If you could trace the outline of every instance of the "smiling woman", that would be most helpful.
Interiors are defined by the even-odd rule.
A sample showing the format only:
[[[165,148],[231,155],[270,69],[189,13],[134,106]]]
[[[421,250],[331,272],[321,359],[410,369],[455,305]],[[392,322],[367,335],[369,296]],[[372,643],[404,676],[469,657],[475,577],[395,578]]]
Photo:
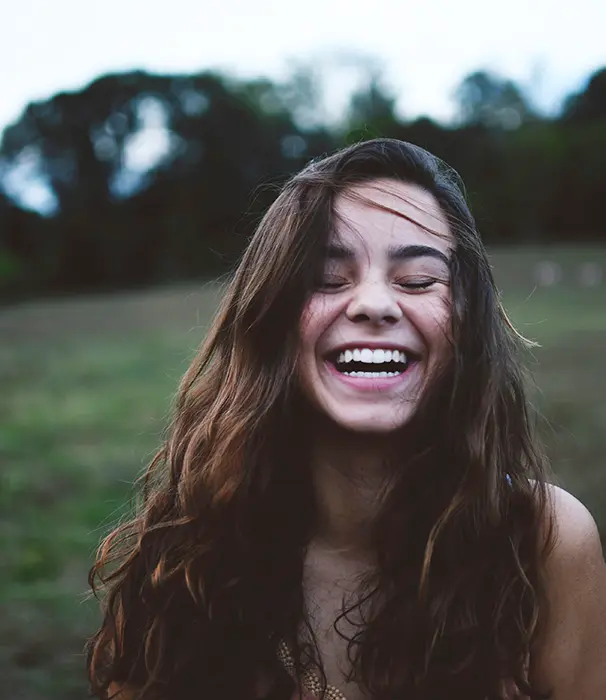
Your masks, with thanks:
[[[418,186],[407,183],[377,180],[351,188],[339,195],[335,202],[335,226],[329,239],[325,265],[317,290],[310,297],[303,312],[299,369],[302,387],[310,400],[336,423],[358,430],[393,430],[410,418],[425,383],[449,353],[450,285],[450,259],[453,237],[434,197]]]
[[[593,519],[579,502],[551,484],[526,397],[520,358],[526,343],[510,324],[499,301],[487,258],[455,173],[435,157],[412,144],[381,139],[358,144],[308,166],[289,181],[262,221],[229,285],[207,339],[181,384],[169,436],[145,475],[140,513],[106,538],[91,573],[91,586],[103,589],[103,623],[88,645],[88,667],[93,693],[101,699],[116,691],[124,698],[243,700],[309,697],[385,700],[474,700],[554,697],[558,700],[597,699],[606,685],[606,571]]]

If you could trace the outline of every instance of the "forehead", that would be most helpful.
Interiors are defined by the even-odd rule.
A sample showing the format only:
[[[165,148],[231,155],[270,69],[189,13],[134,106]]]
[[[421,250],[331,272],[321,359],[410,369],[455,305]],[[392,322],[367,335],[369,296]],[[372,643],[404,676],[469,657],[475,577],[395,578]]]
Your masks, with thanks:
[[[454,247],[454,238],[441,208],[433,195],[419,186],[388,179],[382,179],[352,187],[337,196],[335,203],[335,222],[332,237],[355,248],[362,246],[368,249],[396,244],[401,245],[429,245],[446,254]]]

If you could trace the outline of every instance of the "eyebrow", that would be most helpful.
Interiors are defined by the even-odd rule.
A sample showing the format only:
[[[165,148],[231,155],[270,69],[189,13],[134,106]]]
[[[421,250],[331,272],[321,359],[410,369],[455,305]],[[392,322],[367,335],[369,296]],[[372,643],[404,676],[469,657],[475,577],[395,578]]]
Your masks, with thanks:
[[[388,247],[388,258],[392,261],[404,261],[421,257],[429,257],[439,260],[449,267],[450,261],[446,255],[437,249],[430,246],[422,245],[392,245]],[[332,260],[351,260],[356,257],[353,249],[340,243],[330,243],[326,249],[327,259]]]

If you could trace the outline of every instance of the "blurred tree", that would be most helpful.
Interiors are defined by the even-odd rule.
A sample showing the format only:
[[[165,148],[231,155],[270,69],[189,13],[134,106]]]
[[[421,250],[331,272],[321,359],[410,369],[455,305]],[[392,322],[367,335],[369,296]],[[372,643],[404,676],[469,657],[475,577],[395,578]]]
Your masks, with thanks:
[[[378,62],[347,54],[330,58],[328,76],[320,65],[296,65],[284,80],[233,80],[214,73],[162,76],[139,72],[101,77],[79,93],[56,95],[47,101],[30,105],[16,124],[6,130],[0,144],[0,183],[14,200],[0,194],[0,285],[4,291],[69,290],[138,285],[223,271],[240,252],[259,217],[273,199],[281,182],[311,159],[362,138],[389,136],[417,143],[442,157],[462,175],[481,231],[490,243],[600,238],[603,227],[601,205],[606,196],[604,96],[606,69],[595,73],[584,90],[568,99],[561,121],[536,118],[521,90],[512,82],[481,71],[466,77],[457,91],[459,126],[446,128],[425,117],[406,124],[395,113],[395,98],[385,86]],[[15,188],[26,183],[58,206],[44,216],[22,210],[14,201]],[[348,100],[339,121],[327,107],[333,83]]]
[[[110,178],[121,165],[126,140],[137,128],[136,106],[133,99],[141,90],[146,77],[142,72],[117,76],[107,76],[99,79],[80,92],[58,94],[47,101],[30,104],[20,119],[5,131],[0,147],[1,155],[10,165],[28,148],[39,156],[41,174],[47,181],[58,201],[60,210],[65,213],[83,209],[91,210],[110,200]]]
[[[384,85],[379,71],[372,68],[364,84],[353,93],[350,100],[345,119],[346,130],[349,134],[349,139],[358,134],[368,138],[383,136],[394,136],[400,126],[400,122],[395,113],[395,99],[388,91]]]
[[[299,132],[278,88],[268,81],[256,80],[249,83],[225,82],[209,73],[190,77],[187,81],[187,92],[200,96],[200,109],[193,111],[174,109],[169,115],[168,126],[177,144],[173,157],[158,170],[152,190],[139,198],[142,203],[153,199],[155,208],[161,206],[166,227],[165,246],[159,258],[171,267],[163,273],[174,278],[218,269],[240,251],[245,241],[233,233],[237,230],[248,233],[253,213],[245,214],[249,210],[252,193],[257,203],[254,209],[263,208],[269,203],[268,192],[257,192],[258,186],[266,182],[280,182],[293,170],[301,166],[310,154],[305,134]],[[184,92],[182,84],[176,92]]]
[[[565,102],[562,116],[565,121],[570,122],[585,122],[599,120],[606,120],[606,68],[602,68],[594,73],[590,78],[584,90],[576,94],[569,97]]]
[[[27,217],[27,213],[22,211],[0,191],[0,290],[3,291],[8,288],[15,288],[23,282],[24,270],[24,262],[19,254],[18,249],[24,238],[21,224],[23,219]]]
[[[140,126],[136,98],[149,84],[149,77],[142,72],[116,76],[107,76],[97,80],[80,92],[58,94],[47,101],[29,105],[20,120],[5,131],[0,148],[0,156],[9,168],[27,153],[35,155],[38,171],[34,177],[44,181],[56,199],[63,224],[57,228],[54,241],[58,258],[57,281],[59,286],[95,286],[105,281],[118,280],[116,265],[120,259],[118,248],[123,238],[119,227],[110,225],[111,207],[113,201],[112,180],[123,166],[126,144]]]
[[[562,157],[558,170],[557,188],[551,211],[551,229],[554,237],[564,241],[572,236],[578,239],[604,241],[603,203],[606,198],[606,162],[604,158],[606,147],[606,68],[602,68],[590,76],[584,89],[565,100],[560,122],[559,136],[562,152]]]
[[[463,125],[471,126],[480,125],[505,129],[513,129],[536,117],[522,91],[513,81],[504,79],[485,71],[479,71],[471,74],[462,81],[455,93],[459,122]]]
[[[50,235],[51,223],[43,217],[33,212],[23,210],[0,191],[0,291],[3,295],[10,294],[29,294],[47,289],[51,286],[56,273],[56,262],[52,250],[53,244],[52,235]]]
[[[209,249],[230,253],[243,244],[224,233],[240,221],[255,187],[262,181],[283,178],[311,155],[305,135],[300,134],[278,89],[269,81],[229,82],[211,72],[190,76],[156,76],[138,72],[99,79],[79,93],[59,94],[46,102],[29,106],[20,120],[6,131],[0,147],[0,158],[7,169],[15,168],[24,154],[35,155],[38,179],[43,180],[56,199],[61,223],[53,238],[58,260],[57,279],[60,286],[71,288],[124,285],[196,274],[209,267]],[[138,202],[132,208],[121,204],[134,196]],[[156,212],[151,219],[146,209]]]
[[[321,73],[321,69],[319,65],[307,62],[296,61],[290,63],[290,70],[285,80],[275,84],[275,90],[280,103],[289,113],[299,128],[306,132],[316,132],[327,126],[327,117]]]
[[[551,239],[555,240],[604,242],[604,227],[603,204],[606,199],[606,163],[604,156],[606,149],[606,120],[593,120],[589,122],[565,122],[558,124],[557,145],[560,156],[554,168],[555,182],[553,196],[549,210],[548,228]]]

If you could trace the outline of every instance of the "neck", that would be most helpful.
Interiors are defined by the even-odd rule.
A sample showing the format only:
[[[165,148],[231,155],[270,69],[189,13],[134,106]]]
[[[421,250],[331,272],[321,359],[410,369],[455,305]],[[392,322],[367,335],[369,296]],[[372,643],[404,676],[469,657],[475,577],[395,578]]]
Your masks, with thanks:
[[[385,436],[358,435],[338,430],[332,426],[318,431],[312,443],[311,461],[312,477],[316,500],[317,516],[314,540],[314,546],[348,557],[355,558],[369,554],[371,548],[370,534],[373,520],[378,510],[389,475],[388,468],[387,440]]]

